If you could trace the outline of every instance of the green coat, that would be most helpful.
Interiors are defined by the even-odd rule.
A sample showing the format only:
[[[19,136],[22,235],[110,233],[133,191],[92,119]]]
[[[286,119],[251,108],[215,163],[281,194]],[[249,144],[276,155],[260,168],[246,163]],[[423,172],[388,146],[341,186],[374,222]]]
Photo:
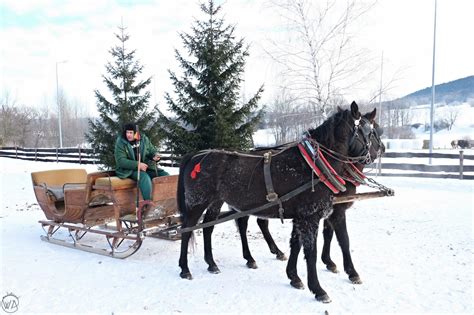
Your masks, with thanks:
[[[116,139],[114,154],[116,165],[116,175],[120,178],[126,178],[133,174],[131,172],[138,170],[138,161],[136,160],[134,150],[129,142],[121,136]],[[145,135],[142,134],[140,143],[141,159],[142,162],[148,164],[149,170],[156,170],[156,163],[152,160],[154,156],[157,152],[156,148]]]

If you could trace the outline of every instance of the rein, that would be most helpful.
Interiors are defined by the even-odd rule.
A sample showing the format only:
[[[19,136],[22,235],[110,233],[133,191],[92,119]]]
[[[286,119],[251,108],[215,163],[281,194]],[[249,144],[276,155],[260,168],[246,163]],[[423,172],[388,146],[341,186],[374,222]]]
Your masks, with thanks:
[[[234,213],[224,215],[219,219],[189,227],[178,230],[178,233],[190,232],[194,230],[208,227],[224,222],[253,214],[259,212],[283,202],[287,201],[310,188],[313,184],[313,182],[307,182],[307,183],[286,194],[277,200],[271,201],[265,204],[255,208]]]

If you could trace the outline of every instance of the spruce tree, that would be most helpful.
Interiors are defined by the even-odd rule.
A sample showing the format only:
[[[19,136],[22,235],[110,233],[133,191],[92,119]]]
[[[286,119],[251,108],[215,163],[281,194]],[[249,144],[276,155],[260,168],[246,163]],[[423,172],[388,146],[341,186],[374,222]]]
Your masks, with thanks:
[[[181,78],[169,69],[170,77],[174,86],[175,98],[166,92],[165,97],[172,115],[169,119],[161,112],[160,120],[170,148],[177,154],[183,154],[198,150],[213,148],[238,149],[245,149],[252,146],[252,135],[256,125],[264,114],[258,108],[258,101],[263,91],[263,85],[250,100],[245,103],[240,102],[239,94],[245,63],[245,59],[249,54],[249,46],[245,45],[243,39],[236,40],[234,33],[236,26],[224,25],[224,19],[218,17],[222,6],[215,6],[214,1],[209,0],[207,4],[201,4],[201,9],[206,15],[206,20],[196,21],[191,34],[181,32],[179,35],[189,55],[187,60],[177,49],[175,55],[183,72]]]
[[[122,128],[123,124],[130,122],[138,125],[139,131],[145,133],[153,143],[157,144],[158,140],[159,128],[157,122],[158,110],[156,104],[152,111],[148,110],[150,95],[150,91],[144,91],[151,82],[151,77],[141,81],[138,80],[138,76],[142,73],[143,67],[135,57],[135,50],[127,50],[126,44],[129,39],[129,35],[125,32],[126,28],[122,26],[119,29],[119,34],[114,34],[120,42],[109,51],[115,61],[106,63],[106,71],[109,75],[103,75],[103,80],[110,91],[112,96],[111,100],[106,98],[99,90],[94,90],[97,101],[97,106],[99,114],[99,118],[95,119],[89,119],[89,131],[86,135],[86,138],[94,149],[98,158],[105,168],[111,169],[115,167],[114,152],[114,147],[116,139]]]

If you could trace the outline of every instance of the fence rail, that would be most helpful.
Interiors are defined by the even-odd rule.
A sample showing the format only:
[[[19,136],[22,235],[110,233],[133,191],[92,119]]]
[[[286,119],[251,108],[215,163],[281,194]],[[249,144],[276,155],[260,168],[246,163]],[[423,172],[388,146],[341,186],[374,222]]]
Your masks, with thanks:
[[[60,162],[80,164],[95,164],[99,162],[95,154],[94,150],[81,148],[25,148],[15,147],[0,147],[0,157],[14,158],[24,160],[46,162]],[[171,152],[167,151],[160,152],[161,156],[160,165],[172,167],[179,166],[180,157],[173,156]]]
[[[372,167],[377,168],[377,175],[383,176],[416,177],[445,178],[474,179],[474,175],[464,173],[469,172],[474,172],[474,165],[464,165],[464,160],[474,160],[474,155],[467,155],[461,150],[458,154],[450,153],[432,153],[432,154],[420,152],[386,152],[379,165],[373,164]],[[98,163],[98,159],[94,155],[94,150],[81,148],[51,148],[53,149],[39,148],[0,147],[0,157],[14,158],[25,160],[47,162],[61,162],[81,164],[94,164]],[[400,158],[409,159],[424,158],[428,159],[430,156],[434,159],[454,159],[459,160],[459,164],[441,165],[432,165],[417,163],[397,162],[384,162],[385,158],[395,159]],[[175,156],[170,151],[161,151],[162,155],[160,163],[161,166],[178,167],[181,157]],[[407,171],[414,171],[408,174]]]
[[[377,169],[377,174],[381,176],[414,177],[437,178],[444,178],[467,179],[472,180],[474,179],[474,175],[464,173],[469,172],[474,172],[474,165],[464,165],[464,160],[474,160],[474,155],[465,155],[463,150],[460,150],[458,154],[452,153],[438,153],[410,152],[386,152],[383,157],[382,161],[379,165],[373,164],[371,166]],[[384,159],[389,158],[395,159],[400,158],[422,158],[429,159],[430,157],[433,159],[454,159],[459,161],[458,165],[454,164],[445,165],[439,164],[432,165],[408,162],[388,163],[383,162]],[[392,172],[395,171],[415,171],[410,173],[404,172]]]

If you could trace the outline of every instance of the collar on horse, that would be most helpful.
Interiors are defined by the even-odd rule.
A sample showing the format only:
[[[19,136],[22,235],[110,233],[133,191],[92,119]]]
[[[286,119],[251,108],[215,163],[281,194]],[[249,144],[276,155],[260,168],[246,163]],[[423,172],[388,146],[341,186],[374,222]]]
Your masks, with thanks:
[[[345,182],[343,178],[339,175],[329,163],[321,150],[319,145],[316,141],[311,141],[317,145],[313,146],[309,139],[303,139],[298,145],[298,149],[307,163],[319,179],[322,182],[335,194],[346,191]]]

